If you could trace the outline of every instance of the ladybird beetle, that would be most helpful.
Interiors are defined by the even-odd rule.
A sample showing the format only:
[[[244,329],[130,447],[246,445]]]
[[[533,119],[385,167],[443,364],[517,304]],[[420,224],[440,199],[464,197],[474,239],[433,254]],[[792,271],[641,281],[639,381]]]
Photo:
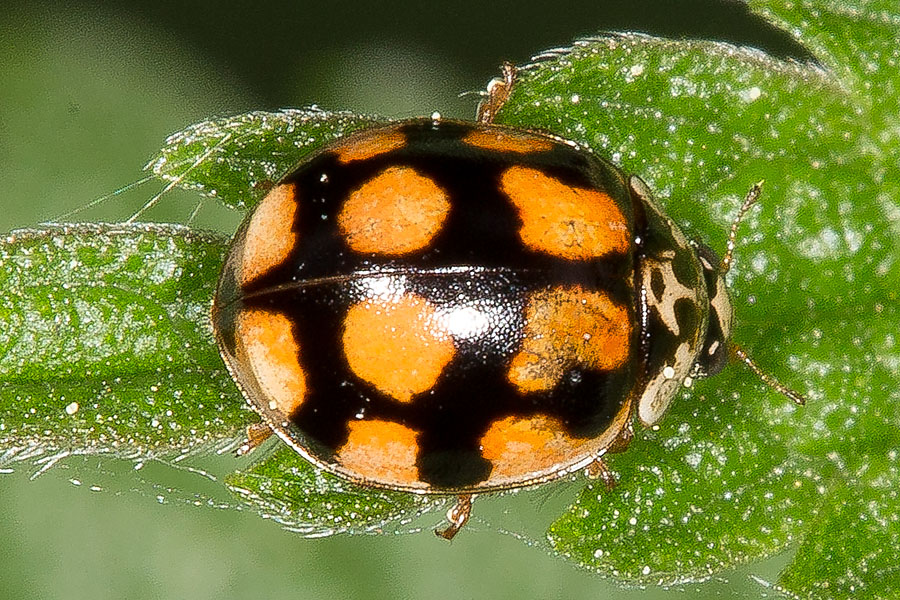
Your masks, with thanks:
[[[473,495],[548,482],[584,468],[614,483],[601,457],[628,447],[635,416],[645,427],[657,424],[682,384],[720,371],[729,357],[732,311],[723,276],[731,260],[736,219],[725,262],[703,245],[688,240],[639,180],[575,143],[551,135],[490,124],[499,96],[505,100],[509,85],[498,87],[476,123],[433,118],[401,121],[351,134],[312,155],[272,188],[235,234],[215,296],[211,319],[225,363],[251,407],[261,415],[265,430],[252,429],[248,449],[273,432],[314,465],[362,486],[459,497],[439,535],[450,539],[468,519]],[[756,200],[755,186],[740,214]],[[746,354],[737,355],[758,372]]]

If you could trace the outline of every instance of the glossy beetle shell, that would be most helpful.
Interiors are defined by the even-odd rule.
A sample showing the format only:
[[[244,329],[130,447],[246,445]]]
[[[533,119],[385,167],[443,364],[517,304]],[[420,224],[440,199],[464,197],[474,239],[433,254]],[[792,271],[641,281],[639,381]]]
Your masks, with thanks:
[[[642,182],[574,144],[555,137],[496,126],[441,120],[410,120],[360,132],[339,141],[304,161],[267,194],[235,235],[215,297],[212,321],[224,360],[249,403],[283,440],[319,467],[360,484],[425,493],[469,493],[517,487],[551,480],[583,467],[627,437],[635,414],[646,426],[657,422],[698,360],[710,320],[709,288],[696,250],[658,207]]]

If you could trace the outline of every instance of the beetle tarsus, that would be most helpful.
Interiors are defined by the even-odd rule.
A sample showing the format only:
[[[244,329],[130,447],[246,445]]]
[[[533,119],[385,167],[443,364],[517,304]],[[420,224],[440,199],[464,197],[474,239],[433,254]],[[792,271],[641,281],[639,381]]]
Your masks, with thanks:
[[[243,456],[251,452],[267,440],[273,433],[272,429],[266,424],[261,422],[251,424],[247,428],[247,440],[234,452],[238,456]]]
[[[610,446],[606,449],[606,453],[620,453],[626,451],[634,437],[634,429],[633,424],[629,419],[623,426],[615,438],[610,444]]]
[[[479,105],[477,111],[477,121],[482,124],[491,124],[495,116],[506,102],[510,95],[513,86],[515,82],[517,72],[516,68],[512,63],[504,62],[501,67],[502,78],[492,78],[487,87],[487,96]]]
[[[452,540],[459,531],[467,522],[471,514],[473,495],[470,494],[458,495],[455,505],[447,511],[447,519],[450,523],[446,528],[434,530],[436,535],[447,540]]]
[[[601,457],[598,457],[585,468],[585,473],[590,479],[594,479],[602,481],[607,489],[611,491],[617,486],[617,480],[614,473],[608,467]]]

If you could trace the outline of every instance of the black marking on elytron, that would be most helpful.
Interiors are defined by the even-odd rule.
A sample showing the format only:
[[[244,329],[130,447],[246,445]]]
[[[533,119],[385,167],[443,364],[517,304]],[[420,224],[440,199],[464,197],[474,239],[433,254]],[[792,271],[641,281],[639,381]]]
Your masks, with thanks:
[[[492,423],[510,416],[548,415],[559,418],[569,436],[592,438],[606,430],[619,410],[645,379],[645,362],[637,360],[639,328],[635,327],[630,340],[631,356],[622,367],[609,373],[572,368],[553,391],[521,394],[507,380],[508,365],[521,343],[523,317],[529,293],[557,286],[577,286],[587,291],[602,291],[628,310],[629,322],[636,323],[636,252],[583,261],[570,261],[526,248],[519,237],[521,222],[513,203],[500,191],[500,175],[511,165],[533,167],[569,185],[606,189],[630,222],[634,210],[643,224],[643,208],[633,203],[620,173],[610,164],[560,143],[548,151],[528,154],[481,149],[460,142],[460,138],[476,127],[463,123],[419,121],[403,126],[409,144],[368,159],[341,164],[332,152],[325,151],[300,167],[283,181],[297,185],[298,209],[294,226],[299,242],[284,263],[244,287],[237,305],[281,312],[292,321],[306,377],[307,395],[291,419],[290,435],[323,463],[334,463],[334,453],[347,441],[350,423],[359,418],[389,420],[418,430],[420,479],[436,488],[449,490],[476,486],[490,475],[488,462],[480,456],[479,441]],[[437,384],[408,403],[398,403],[355,375],[348,366],[342,346],[343,323],[348,307],[365,297],[367,271],[372,281],[389,276],[404,280],[397,288],[422,296],[439,307],[476,305],[482,311],[496,311],[496,324],[480,338],[455,339],[457,353]],[[426,249],[397,258],[354,252],[348,247],[336,224],[345,197],[388,167],[405,165],[432,179],[449,194],[451,209],[443,228]]]
[[[630,360],[619,370],[607,373],[573,368],[553,391],[521,395],[506,379],[508,364],[521,338],[522,316],[528,292],[545,287],[546,277],[507,272],[501,280],[489,274],[458,273],[456,282],[443,281],[439,287],[425,275],[409,275],[409,289],[441,307],[447,300],[447,289],[470,287],[468,301],[486,299],[481,309],[497,311],[495,325],[480,338],[459,341],[455,358],[445,369],[437,385],[407,403],[399,403],[356,376],[347,363],[341,343],[343,320],[354,299],[339,283],[300,287],[244,299],[245,306],[278,311],[292,319],[306,377],[307,395],[299,409],[291,416],[292,433],[323,462],[334,462],[334,452],[347,441],[349,423],[360,417],[393,421],[422,432],[418,438],[420,479],[435,487],[449,489],[476,485],[489,475],[478,442],[493,422],[511,416],[531,416],[539,413],[559,417],[570,435],[583,438],[594,437],[606,429],[630,394],[636,377],[635,362]],[[636,348],[636,329],[630,346]]]
[[[239,313],[244,306],[236,290],[236,283],[226,270],[217,287],[213,308],[212,321],[218,337],[227,350],[230,356],[236,356],[236,327]]]
[[[415,121],[402,128],[411,142],[407,145],[369,159],[340,164],[333,153],[326,152],[305,163],[282,182],[297,185],[299,204],[294,229],[298,233],[300,242],[284,263],[244,288],[247,293],[294,281],[352,272],[377,266],[431,269],[470,264],[492,267],[545,270],[556,273],[562,282],[583,280],[585,273],[594,273],[605,282],[630,282],[631,262],[627,256],[610,256],[587,261],[571,261],[528,249],[522,244],[519,234],[521,222],[514,206],[500,189],[499,177],[508,166],[522,164],[539,169],[567,184],[580,187],[603,186],[613,199],[627,199],[628,195],[620,178],[609,164],[563,144],[557,144],[549,151],[525,155],[485,150],[462,143],[461,136],[478,129],[472,125],[452,122]],[[452,209],[443,227],[424,252],[393,258],[376,254],[360,254],[351,250],[337,228],[337,219],[344,201],[350,193],[387,168],[406,165],[431,179],[450,195]],[[630,285],[607,290],[618,301],[630,296]],[[631,220],[631,203],[619,200],[619,209]]]

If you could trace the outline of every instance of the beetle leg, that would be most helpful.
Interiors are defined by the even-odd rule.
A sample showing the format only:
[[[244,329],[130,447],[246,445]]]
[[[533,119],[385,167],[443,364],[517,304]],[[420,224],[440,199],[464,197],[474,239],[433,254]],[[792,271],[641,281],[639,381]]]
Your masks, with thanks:
[[[273,433],[272,429],[264,422],[252,423],[247,428],[247,440],[234,452],[238,456],[242,456],[248,454],[268,439]]]
[[[473,495],[471,494],[458,495],[455,505],[448,510],[447,517],[449,524],[446,528],[435,530],[435,534],[447,540],[451,540],[467,522],[471,514]]]
[[[512,88],[516,77],[516,67],[511,63],[505,61],[501,67],[502,78],[495,78],[490,81],[487,87],[487,97],[479,103],[477,110],[477,121],[482,124],[491,124],[495,116],[506,102],[509,97]]]
[[[634,437],[634,428],[631,419],[629,419],[622,428],[615,439],[611,442],[610,446],[606,449],[606,453],[620,453],[626,451]]]
[[[608,490],[612,490],[616,487],[617,483],[616,477],[606,464],[601,457],[598,457],[584,469],[586,474],[590,479],[598,479],[602,481]]]

